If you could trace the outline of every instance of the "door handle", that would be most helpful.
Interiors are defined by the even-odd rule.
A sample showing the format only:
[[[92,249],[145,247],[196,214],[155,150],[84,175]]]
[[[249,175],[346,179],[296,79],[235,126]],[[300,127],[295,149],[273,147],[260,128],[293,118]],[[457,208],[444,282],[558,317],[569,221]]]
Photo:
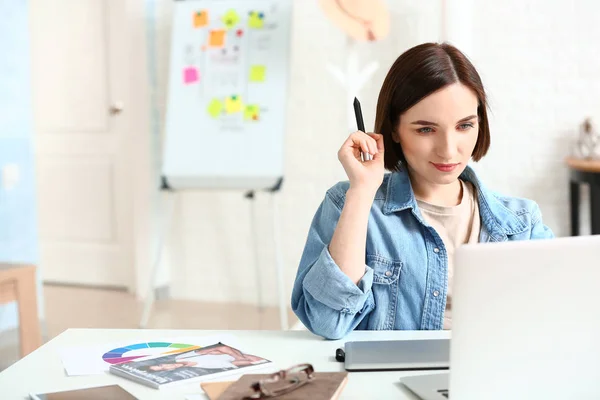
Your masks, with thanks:
[[[117,101],[110,106],[109,110],[112,115],[120,114],[124,109],[124,103],[121,101]]]

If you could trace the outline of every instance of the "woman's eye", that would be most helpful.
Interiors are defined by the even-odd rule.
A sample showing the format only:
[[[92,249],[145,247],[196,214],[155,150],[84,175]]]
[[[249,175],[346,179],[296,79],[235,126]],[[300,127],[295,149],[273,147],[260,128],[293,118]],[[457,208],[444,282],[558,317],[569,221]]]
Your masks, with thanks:
[[[421,128],[417,129],[417,132],[420,133],[428,133],[432,132],[432,129],[429,127],[423,127],[425,128]]]
[[[471,123],[467,123],[459,125],[460,130],[466,130],[474,127],[475,126]]]

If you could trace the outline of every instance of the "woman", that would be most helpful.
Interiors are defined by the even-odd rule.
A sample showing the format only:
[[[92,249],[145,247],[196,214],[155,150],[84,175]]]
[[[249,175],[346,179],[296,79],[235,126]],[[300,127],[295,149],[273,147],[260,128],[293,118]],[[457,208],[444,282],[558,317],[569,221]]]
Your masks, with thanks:
[[[490,143],[486,96],[479,74],[467,58],[456,48],[448,44],[425,43],[408,50],[395,61],[383,82],[378,101],[374,133],[355,132],[349,136],[337,154],[349,179],[329,188],[312,222],[297,274],[292,295],[292,306],[297,316],[309,330],[326,338],[339,339],[354,329],[369,330],[428,330],[451,329],[451,315],[453,252],[460,244],[550,238],[554,235],[543,223],[538,205],[531,200],[502,196],[487,189],[468,165],[470,160],[478,161],[487,153]],[[361,151],[373,154],[373,160],[361,161]],[[384,175],[385,168],[392,173]]]

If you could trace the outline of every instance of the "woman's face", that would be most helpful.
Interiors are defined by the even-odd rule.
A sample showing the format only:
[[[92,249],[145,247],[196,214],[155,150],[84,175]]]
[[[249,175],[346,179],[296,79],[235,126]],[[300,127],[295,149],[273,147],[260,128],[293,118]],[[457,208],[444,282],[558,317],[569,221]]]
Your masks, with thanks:
[[[154,371],[167,371],[179,368],[183,366],[183,364],[179,363],[164,363],[159,365],[153,366],[149,368]]]
[[[425,98],[401,115],[399,128],[394,138],[395,142],[400,143],[408,165],[408,169],[413,179],[419,179],[431,184],[447,184],[455,182],[465,168],[471,157],[477,140],[479,128],[477,115],[478,101],[476,95],[468,88],[459,83],[449,85]]]

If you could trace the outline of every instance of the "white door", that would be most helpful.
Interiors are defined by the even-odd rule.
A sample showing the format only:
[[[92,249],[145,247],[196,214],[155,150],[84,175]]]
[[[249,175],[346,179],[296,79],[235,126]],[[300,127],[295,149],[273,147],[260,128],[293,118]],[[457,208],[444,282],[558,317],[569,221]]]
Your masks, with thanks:
[[[32,56],[32,85],[35,127],[35,147],[37,171],[40,241],[40,262],[43,279],[47,281],[76,284],[131,287],[133,274],[131,175],[127,164],[131,149],[127,140],[128,71],[126,29],[126,0],[29,0]]]

